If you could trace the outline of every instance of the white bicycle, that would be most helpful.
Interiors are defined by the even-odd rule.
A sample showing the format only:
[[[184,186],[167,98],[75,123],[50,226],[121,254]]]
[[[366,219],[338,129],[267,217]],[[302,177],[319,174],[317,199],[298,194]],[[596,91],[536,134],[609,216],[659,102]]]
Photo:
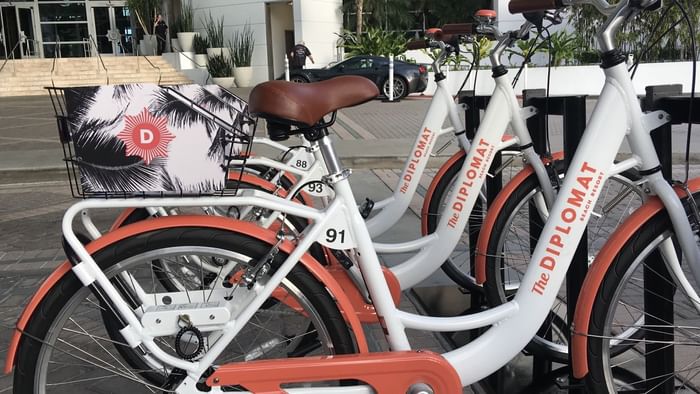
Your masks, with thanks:
[[[67,210],[62,229],[76,255],[53,274],[24,312],[10,346],[8,367],[16,364],[15,389],[19,392],[45,392],[83,384],[104,386],[105,375],[120,381],[119,390],[191,392],[215,391],[288,392],[428,392],[455,393],[500,368],[526,345],[548,313],[603,183],[611,175],[638,166],[658,198],[651,199],[612,238],[617,241],[633,234],[633,228],[675,235],[686,261],[681,266],[672,237],[657,237],[647,247],[660,252],[686,304],[675,304],[697,318],[700,303],[695,292],[700,274],[700,253],[689,221],[697,222],[697,212],[688,219],[682,204],[695,201],[690,195],[679,194],[663,180],[648,131],[660,125],[659,113],[641,114],[624,62],[610,39],[624,21],[655,1],[609,5],[603,0],[572,0],[572,4],[592,3],[610,17],[601,34],[606,82],[588,128],[554,204],[515,298],[499,307],[473,315],[451,318],[423,317],[398,310],[349,186],[348,172],[342,168],[325,132],[318,133],[320,150],[329,172],[326,182],[334,187],[336,197],[324,211],[302,206],[267,194],[242,197],[85,200]],[[295,239],[242,222],[204,215],[155,218],[118,229],[83,248],[72,229],[73,218],[85,209],[152,206],[257,206],[309,219],[314,223]],[[252,94],[251,109],[291,133],[326,129],[314,126],[326,113],[376,96],[376,87],[358,78],[337,79],[334,105],[308,105],[303,113],[292,110],[287,102],[316,88],[271,82],[258,86]],[[316,240],[336,248],[352,249],[392,351],[369,354],[359,320],[342,286],[305,253]],[[220,276],[226,287],[165,292],[153,278],[151,259],[198,256],[238,262],[239,269]],[[442,355],[412,351],[405,330],[455,331],[492,326],[485,334],[469,344]],[[604,318],[611,332],[596,336],[593,326],[576,326],[586,352],[585,363],[591,374],[602,373],[601,391],[614,391],[613,365],[605,359],[616,325]],[[592,270],[582,294],[596,294],[609,263],[614,276],[628,268],[613,257],[628,253],[627,242],[608,243]],[[474,203],[486,175],[479,165],[462,194],[457,188],[448,202]],[[676,348],[697,349],[698,338],[690,324],[664,326],[683,339],[673,342]],[[500,141],[498,133],[481,127],[476,137],[487,163]],[[678,352],[695,359],[672,375],[684,388],[696,386],[697,374],[687,371],[697,363],[697,352]],[[125,341],[115,344],[104,332],[100,315],[111,315]],[[614,157],[629,128],[628,138],[635,156],[615,165]],[[511,9],[522,11],[562,5],[553,1],[539,4],[512,0]],[[614,312],[613,306],[595,298],[591,305],[594,311]],[[588,316],[585,299],[577,310],[577,321],[585,322]],[[664,322],[645,323],[634,330],[657,330]],[[329,357],[294,357],[353,352],[358,354]],[[700,188],[700,182],[688,183],[690,193]],[[122,361],[118,355],[136,356],[137,360]],[[672,228],[654,225],[670,219]],[[479,152],[472,150],[466,160],[470,163]],[[444,216],[440,224],[447,226],[451,218]],[[610,143],[600,147],[602,137]],[[635,341],[645,343],[646,335]],[[577,363],[577,373],[585,372]]]

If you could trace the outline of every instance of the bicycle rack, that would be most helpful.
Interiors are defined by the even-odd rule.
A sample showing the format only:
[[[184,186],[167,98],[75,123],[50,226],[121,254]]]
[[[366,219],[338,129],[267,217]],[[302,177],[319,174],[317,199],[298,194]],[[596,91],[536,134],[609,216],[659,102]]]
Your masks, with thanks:
[[[546,125],[549,115],[563,115],[563,136],[564,160],[571,158],[579,143],[586,126],[586,95],[573,96],[545,97],[545,89],[523,90],[523,106],[534,106],[539,113],[526,121],[532,137],[535,150],[541,155],[549,155],[547,144]],[[664,177],[671,180],[671,125],[687,123],[689,98],[680,96],[681,85],[647,86],[647,94],[643,101],[644,111],[663,110],[671,115],[673,121],[651,132],[662,165]],[[673,322],[673,304],[667,300],[671,299],[674,290],[664,264],[659,257],[652,270],[658,273],[663,271],[670,281],[648,280],[645,292],[645,310],[658,315],[661,320]],[[567,323],[570,328],[578,294],[588,269],[587,235],[585,231],[567,275]],[[663,376],[673,371],[674,348],[662,344],[673,339],[673,333],[655,332],[654,340],[659,342],[658,348],[646,353],[646,376],[659,376],[654,385],[661,382]],[[473,91],[464,91],[459,93],[459,103],[466,104],[465,119],[467,137],[472,139],[480,123],[480,111],[486,109],[490,96],[476,96]],[[533,355],[532,382],[533,387],[552,378],[557,372],[569,370],[565,367],[552,372],[552,361]],[[507,376],[502,368],[479,384],[488,385],[492,393],[505,393]],[[463,314],[472,313],[485,307],[485,299],[478,291],[465,294],[470,306]],[[473,338],[472,333],[467,334],[443,333],[442,340],[452,347],[460,346]],[[487,179],[487,205],[491,203],[502,186],[500,175]],[[470,260],[474,263],[476,237],[473,230],[481,226],[481,219],[475,216],[469,219],[470,243]],[[431,293],[413,292],[422,306],[429,314],[433,308],[437,310],[439,306],[430,300]],[[582,393],[582,385],[571,376],[569,371],[568,383],[555,382],[563,389],[567,389],[569,393]],[[668,393],[673,392],[674,384],[672,379],[657,388],[653,392]],[[542,225],[531,221],[531,234],[537,234]],[[700,123],[700,110],[693,113],[692,123]],[[500,153],[495,159],[492,168],[498,168],[501,164]],[[695,104],[700,108],[700,98],[696,98]],[[539,332],[542,337],[551,333]],[[474,212],[478,212],[479,206],[475,206]],[[651,321],[646,324],[657,324]]]
[[[583,95],[554,97],[542,97],[541,91],[528,97],[527,105],[534,105],[539,111],[532,123],[537,122],[538,127],[532,128],[528,122],[528,129],[537,131],[537,146],[546,149],[546,140],[542,141],[542,138],[546,138],[546,128],[542,127],[547,120],[547,115],[563,115],[563,134],[564,162],[568,165],[570,158],[574,155],[586,127],[586,102],[587,96]],[[567,308],[567,327],[571,327],[576,303],[588,269],[588,241],[587,230],[585,230],[574,255],[567,274],[566,284]],[[551,362],[535,357],[533,368],[533,380],[543,377],[551,371]],[[568,389],[569,393],[576,393],[581,392],[580,383],[569,373]],[[571,340],[569,340],[569,365],[571,365]],[[540,336],[550,336],[552,332],[539,332]],[[535,214],[530,217],[537,217]],[[534,249],[535,245],[530,245]]]
[[[523,90],[523,101],[525,106],[534,106],[539,113],[526,121],[532,137],[535,151],[544,156],[549,156],[547,143],[546,124],[549,115],[562,115],[564,124],[564,159],[572,157],[580,141],[586,126],[586,96],[575,96],[547,97],[544,89]],[[575,254],[567,278],[567,324],[570,326],[579,292],[588,268],[587,234],[585,232]],[[465,120],[468,138],[472,138],[480,122],[479,113],[488,106],[489,96],[475,96],[472,91],[460,93],[459,102],[467,105]],[[533,356],[532,382],[535,383],[547,377],[552,371],[552,362],[537,356]],[[487,383],[495,393],[506,393],[504,371],[500,370],[487,379]],[[487,206],[491,203],[502,187],[501,175],[487,179]],[[470,217],[470,248],[475,247],[476,239],[472,232],[473,226],[481,226],[481,219]],[[569,382],[566,386],[571,394],[580,392],[580,384],[569,375]],[[472,311],[485,305],[483,297],[472,294]],[[537,234],[544,223],[531,222],[530,234]],[[496,158],[492,168],[496,168],[501,165],[500,153]],[[551,335],[551,332],[539,332],[540,336]],[[536,241],[532,242],[531,249],[535,247]],[[470,254],[473,263],[474,250]],[[537,218],[533,211],[531,218]],[[479,207],[474,208],[475,213]]]
[[[688,123],[690,97],[680,95],[682,91],[682,85],[661,85],[646,87],[646,96],[642,102],[644,111],[663,110],[671,115],[671,122],[651,131],[653,141],[662,166],[662,173],[666,180],[672,181],[672,124]],[[660,324],[664,322],[674,325],[674,307],[673,300],[674,290],[671,277],[661,258],[657,255],[655,260],[646,262],[652,268],[645,272],[644,307],[647,314],[656,317],[644,323],[648,325]],[[663,340],[667,343],[674,340],[674,335],[672,330],[657,328],[646,334],[654,343],[646,344],[646,376],[658,377],[650,383],[659,387],[653,392],[670,393],[674,391],[675,380],[665,378],[674,372],[674,347],[664,345]],[[692,115],[691,123],[700,123],[700,113],[696,109]],[[656,271],[656,277],[649,281],[645,274],[650,271]],[[700,105],[700,99],[696,98],[693,105]],[[662,276],[664,280],[658,280],[658,276]]]

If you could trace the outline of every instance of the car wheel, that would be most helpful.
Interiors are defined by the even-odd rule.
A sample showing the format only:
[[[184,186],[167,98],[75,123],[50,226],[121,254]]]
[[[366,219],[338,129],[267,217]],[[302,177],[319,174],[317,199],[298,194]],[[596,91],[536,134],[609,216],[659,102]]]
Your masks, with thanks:
[[[290,81],[296,83],[308,83],[309,81],[306,77],[299,75],[295,75],[290,77]]]
[[[408,93],[408,86],[405,80],[401,77],[394,77],[394,81],[393,91],[394,99],[399,99],[405,97]],[[389,95],[389,79],[387,78],[383,85],[382,92],[388,99]]]

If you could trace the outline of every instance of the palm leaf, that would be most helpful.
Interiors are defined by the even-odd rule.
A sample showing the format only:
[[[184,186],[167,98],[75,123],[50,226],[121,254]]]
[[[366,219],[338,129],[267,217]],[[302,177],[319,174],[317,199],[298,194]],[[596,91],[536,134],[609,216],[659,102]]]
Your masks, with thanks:
[[[96,101],[96,97],[100,89],[99,85],[94,87],[78,87],[66,89],[64,91],[64,95],[66,102],[66,109],[72,124],[82,124],[87,117],[90,110]]]
[[[112,96],[114,100],[124,101],[130,98],[134,92],[135,89],[138,89],[142,86],[139,84],[125,84],[121,85],[114,85],[114,91]]]
[[[117,137],[104,132],[94,132],[94,130],[103,130],[98,127],[103,126],[109,127],[112,120],[93,120],[84,123],[84,129],[89,131],[91,126],[95,127],[92,133],[83,130],[74,141],[77,155],[76,160],[81,172],[81,183],[85,192],[114,191],[134,192],[156,190],[161,187],[160,178],[163,162],[155,159],[149,166],[145,165],[140,157],[126,156],[125,151],[125,145]]]

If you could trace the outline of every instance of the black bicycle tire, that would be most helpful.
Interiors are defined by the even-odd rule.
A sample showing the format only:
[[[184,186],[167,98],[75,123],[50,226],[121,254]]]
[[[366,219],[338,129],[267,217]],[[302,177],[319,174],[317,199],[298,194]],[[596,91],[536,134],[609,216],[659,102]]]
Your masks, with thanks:
[[[530,194],[540,186],[537,176],[533,173],[520,183],[507,198],[497,215],[492,232],[489,237],[485,253],[486,257],[486,280],[483,285],[485,295],[490,307],[501,305],[505,302],[502,284],[495,280],[501,272],[501,266],[495,262],[494,256],[498,255],[498,243],[503,232],[508,230],[505,227],[514,210],[521,206],[523,200],[528,198]],[[531,341],[524,350],[528,352],[559,363],[568,364],[568,354],[548,349],[535,341]],[[556,161],[557,174],[566,174],[567,170],[564,161]],[[637,172],[627,171],[620,174],[626,178],[635,180],[640,178]],[[615,350],[616,354],[626,350],[622,347]]]
[[[123,239],[94,253],[93,257],[103,271],[127,258],[149,250],[153,250],[186,244],[210,246],[226,250],[231,244],[243,249],[252,254],[265,255],[271,246],[259,240],[244,234],[215,229],[183,227],[152,231]],[[69,273],[62,277],[41,301],[27,323],[18,347],[13,385],[16,392],[28,393],[34,391],[36,368],[41,347],[53,321],[75,293],[83,287],[75,274]],[[354,353],[356,349],[349,330],[342,315],[327,290],[302,265],[296,265],[288,277],[303,292],[309,292],[307,298],[322,316],[322,321],[327,327],[336,354]],[[276,264],[283,261],[286,255],[281,252],[275,260]]]
[[[589,323],[587,332],[579,334],[588,336],[586,349],[588,364],[588,373],[585,378],[587,392],[598,393],[607,393],[608,389],[605,384],[605,379],[603,369],[603,363],[600,359],[604,340],[605,322],[615,293],[631,266],[640,255],[654,240],[668,232],[673,237],[673,230],[670,219],[666,210],[662,210],[646,221],[624,244],[620,246],[605,274],[596,294],[591,312],[587,318]],[[700,193],[696,193],[692,196],[698,204],[700,198]],[[687,200],[686,196],[683,200]]]

